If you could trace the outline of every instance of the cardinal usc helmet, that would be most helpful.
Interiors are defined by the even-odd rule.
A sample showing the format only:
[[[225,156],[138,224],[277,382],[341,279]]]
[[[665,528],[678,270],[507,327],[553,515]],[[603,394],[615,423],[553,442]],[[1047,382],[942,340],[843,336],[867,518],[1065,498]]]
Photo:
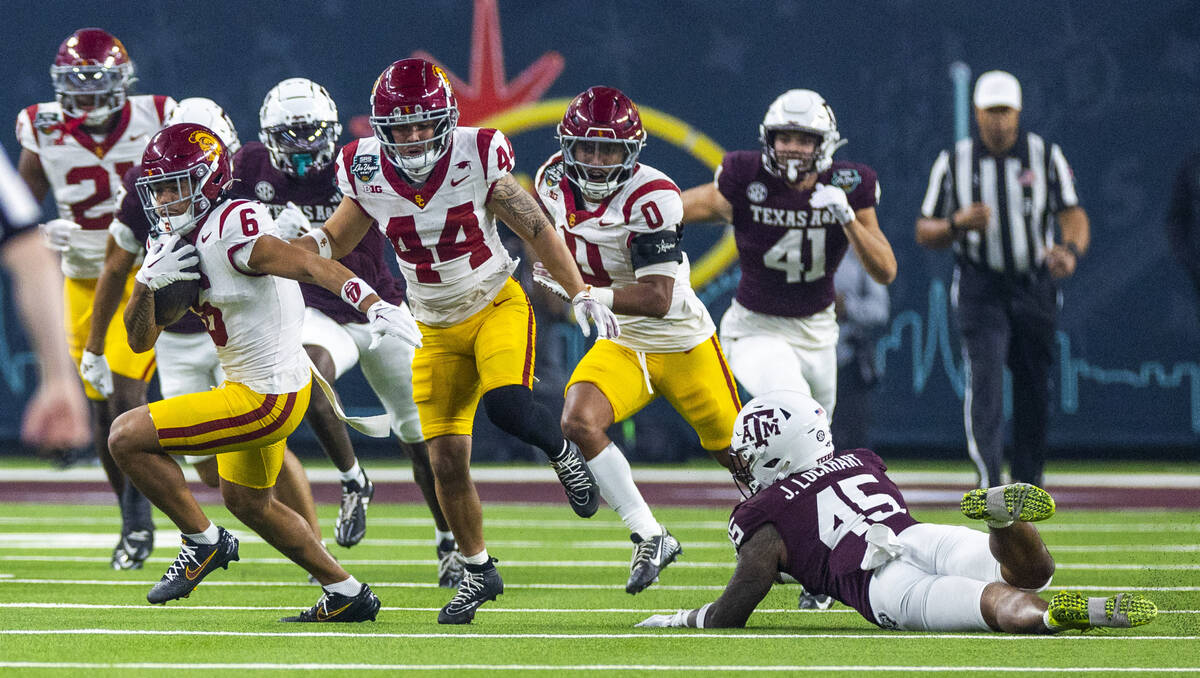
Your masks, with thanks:
[[[141,175],[135,183],[141,203],[151,224],[155,224],[159,233],[184,235],[191,231],[217,203],[223,190],[233,182],[231,154],[225,144],[212,129],[195,123],[183,123],[165,127],[152,137],[142,156]]]
[[[786,477],[812,468],[833,455],[834,449],[826,412],[812,397],[802,392],[779,390],[754,398],[742,408],[735,421],[731,445],[731,471],[740,488],[745,485],[751,495]]]
[[[833,153],[848,142],[841,138],[832,109],[819,94],[811,90],[793,89],[782,94],[770,105],[759,128],[763,167],[770,173],[793,182],[799,181],[800,175],[810,172],[823,172],[831,166]],[[819,138],[816,150],[811,153],[787,153],[781,158],[775,148],[775,135],[782,131],[795,131],[810,134]]]
[[[85,123],[92,126],[103,124],[125,105],[129,88],[133,81],[133,64],[123,44],[114,36],[99,28],[85,28],[76,31],[61,44],[50,70],[53,87],[65,117],[76,119],[83,118]]]
[[[335,102],[324,87],[306,78],[290,78],[280,82],[267,93],[259,113],[260,131],[259,138],[268,150],[271,164],[277,169],[291,176],[302,178],[316,173],[333,163],[337,141],[342,131]]]
[[[194,97],[181,100],[164,121],[164,127],[184,123],[193,123],[201,125],[216,133],[217,137],[224,142],[230,156],[237,153],[241,146],[234,124],[222,107],[210,99],[202,97]]]
[[[558,127],[558,136],[568,179],[577,186],[587,199],[599,201],[618,190],[632,175],[639,155],[646,141],[646,136],[636,104],[620,90],[610,87],[598,86],[590,88],[573,99],[569,105]]]
[[[409,58],[392,63],[377,79],[372,92],[370,124],[388,159],[407,174],[416,178],[422,178],[430,173],[436,164],[449,149],[453,130],[457,125],[459,114],[456,100],[448,77],[442,69],[423,59]]]

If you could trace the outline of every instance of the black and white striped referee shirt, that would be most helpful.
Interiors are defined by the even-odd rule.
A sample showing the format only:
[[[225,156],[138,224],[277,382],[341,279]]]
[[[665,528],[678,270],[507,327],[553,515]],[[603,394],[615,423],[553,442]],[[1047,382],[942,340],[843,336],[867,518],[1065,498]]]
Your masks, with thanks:
[[[990,206],[991,217],[985,232],[969,231],[960,236],[953,245],[959,261],[1014,277],[1024,276],[1043,267],[1048,249],[1053,245],[1057,213],[1078,204],[1073,174],[1059,146],[1047,143],[1038,134],[1022,131],[1013,147],[1001,158],[992,156],[977,136],[961,140],[952,149],[941,152],[934,163],[921,211],[923,217],[949,219],[958,208],[979,202]]]

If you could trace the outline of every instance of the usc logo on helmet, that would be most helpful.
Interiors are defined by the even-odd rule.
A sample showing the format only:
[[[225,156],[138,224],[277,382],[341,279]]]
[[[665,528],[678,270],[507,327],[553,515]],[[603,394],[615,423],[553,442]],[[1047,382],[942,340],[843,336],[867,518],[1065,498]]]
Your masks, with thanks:
[[[205,152],[205,156],[207,160],[211,161],[215,160],[221,151],[221,145],[219,140],[213,135],[201,130],[196,130],[189,135],[188,141],[197,145]]]

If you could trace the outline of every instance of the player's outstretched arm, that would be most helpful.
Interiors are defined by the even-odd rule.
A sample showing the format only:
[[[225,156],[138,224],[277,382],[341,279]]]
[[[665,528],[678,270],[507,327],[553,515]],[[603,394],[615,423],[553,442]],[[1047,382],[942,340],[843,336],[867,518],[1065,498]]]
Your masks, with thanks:
[[[683,206],[683,223],[710,222],[728,224],[732,222],[733,211],[732,206],[728,201],[719,191],[714,181],[685,190],[681,195]]]
[[[127,251],[118,245],[113,237],[109,236],[106,246],[105,259],[102,271],[97,281],[94,296],[90,330],[85,350],[97,355],[103,354],[105,339],[110,323],[120,304],[126,280],[136,260],[136,255]]]
[[[569,299],[575,297],[585,286],[573,257],[534,198],[524,189],[512,175],[506,175],[496,182],[487,206],[515,233],[529,244],[552,276],[562,287]]]
[[[693,610],[682,610],[671,615],[653,615],[636,626],[670,626],[708,628],[743,628],[750,615],[770,590],[781,567],[785,563],[786,551],[780,535],[773,525],[769,523],[764,525],[744,542],[739,552],[737,566],[734,574],[722,595],[714,602]]]
[[[339,259],[353,250],[375,222],[350,198],[344,197],[332,216],[319,228],[313,229],[301,237],[291,240],[291,244],[329,259]]]

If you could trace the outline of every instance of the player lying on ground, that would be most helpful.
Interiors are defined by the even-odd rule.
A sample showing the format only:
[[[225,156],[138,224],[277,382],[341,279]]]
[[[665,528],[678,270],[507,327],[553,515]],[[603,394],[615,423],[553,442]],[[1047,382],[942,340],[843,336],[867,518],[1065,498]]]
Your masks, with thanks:
[[[990,532],[986,535],[966,527],[921,523],[909,516],[904,500],[879,457],[867,449],[846,450],[835,455],[824,410],[810,397],[799,392],[775,391],[751,400],[739,414],[732,444],[734,477],[751,495],[733,510],[728,532],[738,551],[737,569],[722,596],[699,608],[651,616],[637,626],[742,627],[782,571],[794,576],[809,591],[831,595],[882,628],[918,631],[990,630],[1011,633],[1038,634],[1099,627],[1125,628],[1150,623],[1158,613],[1155,605],[1141,596],[1086,597],[1077,592],[1058,592],[1048,603],[1035,593],[1048,587],[1056,566],[1038,532],[1030,523],[1054,516],[1054,501],[1045,490],[1025,483],[969,491],[960,505],[967,518],[986,520]]]

